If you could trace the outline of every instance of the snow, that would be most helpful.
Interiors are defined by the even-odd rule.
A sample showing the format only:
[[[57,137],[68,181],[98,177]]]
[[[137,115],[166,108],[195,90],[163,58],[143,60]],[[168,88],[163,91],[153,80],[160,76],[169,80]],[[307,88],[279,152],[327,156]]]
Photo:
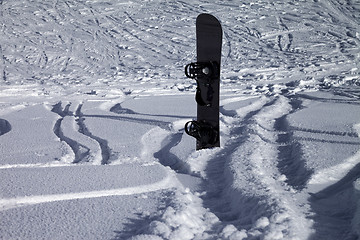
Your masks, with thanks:
[[[295,1],[187,1],[55,0],[51,1],[25,0],[0,0],[0,239],[185,239],[272,239],[358,239],[360,235],[360,70],[360,5],[358,1],[333,0]],[[202,12],[213,14],[221,21],[224,33],[222,53],[220,115],[221,147],[195,151],[195,139],[184,133],[184,123],[196,117],[195,82],[184,75],[184,65],[196,59],[195,40],[195,18]]]

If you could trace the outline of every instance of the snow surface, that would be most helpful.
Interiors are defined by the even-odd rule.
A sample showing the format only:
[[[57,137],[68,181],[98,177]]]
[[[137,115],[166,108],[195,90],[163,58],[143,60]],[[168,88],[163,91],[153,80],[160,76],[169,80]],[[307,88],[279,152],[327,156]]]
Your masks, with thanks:
[[[239,1],[79,0],[0,0],[0,239],[131,239],[135,240],[164,239],[292,239],[331,240],[360,239],[360,2],[355,0]],[[221,22],[224,30],[221,77],[221,148],[195,151],[195,140],[184,133],[184,123],[196,117],[195,82],[184,77],[184,65],[196,59],[195,40],[195,18],[202,12],[214,14]]]

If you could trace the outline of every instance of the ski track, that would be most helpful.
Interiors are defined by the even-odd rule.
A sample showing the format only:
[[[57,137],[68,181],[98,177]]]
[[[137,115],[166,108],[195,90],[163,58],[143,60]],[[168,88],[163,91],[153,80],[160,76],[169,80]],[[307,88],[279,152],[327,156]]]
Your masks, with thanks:
[[[101,160],[101,164],[108,164],[110,159],[111,153],[111,151],[106,140],[94,135],[87,129],[83,115],[81,111],[82,105],[83,104],[79,104],[77,109],[76,110],[76,115],[75,115],[78,119],[77,118],[77,123],[79,127],[79,129],[78,131],[88,137],[96,141],[98,144],[101,150],[101,154],[102,158]]]
[[[82,116],[81,109],[82,104],[79,104],[75,112],[69,110],[72,104],[68,103],[62,110],[62,103],[60,102],[53,106],[51,111],[58,114],[61,118],[58,119],[54,126],[54,133],[60,140],[65,142],[71,149],[74,155],[73,158],[72,163],[88,162],[92,162],[94,164],[107,164],[110,156],[110,150],[107,145],[107,142],[104,140],[91,134],[87,129]]]

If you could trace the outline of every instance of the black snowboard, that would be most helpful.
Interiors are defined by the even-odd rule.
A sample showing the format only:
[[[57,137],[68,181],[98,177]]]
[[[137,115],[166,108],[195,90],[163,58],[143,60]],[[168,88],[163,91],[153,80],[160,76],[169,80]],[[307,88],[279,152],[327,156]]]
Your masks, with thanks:
[[[188,122],[185,126],[185,132],[194,137],[197,139],[196,149],[198,150],[207,148],[218,147],[220,146],[219,113],[219,101],[220,79],[221,54],[222,40],[222,30],[220,22],[213,16],[209,14],[201,14],[197,17],[196,24],[197,62],[188,64],[185,68],[185,72],[188,77],[193,78],[197,81],[197,90],[196,94],[197,110],[197,120]]]

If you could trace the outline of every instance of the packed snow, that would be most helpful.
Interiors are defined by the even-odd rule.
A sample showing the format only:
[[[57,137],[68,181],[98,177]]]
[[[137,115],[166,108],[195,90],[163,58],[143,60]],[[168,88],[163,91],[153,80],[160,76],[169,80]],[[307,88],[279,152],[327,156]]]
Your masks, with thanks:
[[[0,0],[0,239],[130,239],[134,240],[179,239],[267,239],[331,240],[360,239],[360,2],[356,0],[219,1],[97,0]],[[195,81],[185,78],[184,65],[196,60],[195,21],[199,13],[211,13],[219,19],[223,28],[220,110],[221,147],[195,151],[195,139],[185,134],[184,123],[196,118]]]

